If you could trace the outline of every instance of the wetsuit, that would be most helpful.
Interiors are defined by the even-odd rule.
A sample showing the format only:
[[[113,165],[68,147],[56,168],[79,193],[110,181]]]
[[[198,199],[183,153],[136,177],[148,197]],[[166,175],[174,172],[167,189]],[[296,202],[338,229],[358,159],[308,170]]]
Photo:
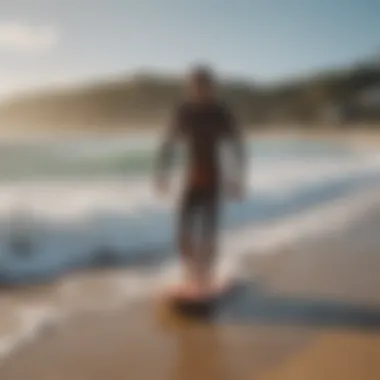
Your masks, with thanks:
[[[215,257],[215,247],[218,222],[219,203],[221,192],[221,166],[219,154],[221,145],[224,141],[232,143],[237,161],[237,175],[241,175],[241,169],[243,162],[243,152],[240,134],[232,114],[226,106],[218,102],[214,102],[206,104],[197,104],[186,102],[177,107],[174,113],[170,127],[160,151],[158,163],[159,175],[163,175],[168,168],[173,154],[174,143],[179,140],[184,142],[188,153],[187,169],[179,216],[179,244],[185,259],[189,254],[193,255],[195,251],[200,252],[194,248],[194,229],[198,220],[200,221],[201,233],[201,248],[202,260],[210,262]]]

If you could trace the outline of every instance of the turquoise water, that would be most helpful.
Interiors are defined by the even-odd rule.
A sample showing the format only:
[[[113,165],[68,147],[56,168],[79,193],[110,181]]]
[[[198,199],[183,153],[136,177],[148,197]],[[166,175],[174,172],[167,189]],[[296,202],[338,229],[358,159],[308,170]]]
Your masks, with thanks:
[[[132,176],[141,175],[147,175],[152,171],[157,150],[156,144],[151,139],[144,142],[139,140],[132,144],[126,138],[123,145],[119,140],[115,141],[111,140],[72,141],[64,143],[55,141],[27,143],[0,143],[0,181],[12,180],[77,178],[77,179]],[[270,161],[300,157],[304,160],[341,158],[346,157],[353,157],[355,153],[342,145],[325,142],[320,142],[300,140],[289,140],[263,139],[257,141],[253,141],[247,144],[250,156],[253,160]]]

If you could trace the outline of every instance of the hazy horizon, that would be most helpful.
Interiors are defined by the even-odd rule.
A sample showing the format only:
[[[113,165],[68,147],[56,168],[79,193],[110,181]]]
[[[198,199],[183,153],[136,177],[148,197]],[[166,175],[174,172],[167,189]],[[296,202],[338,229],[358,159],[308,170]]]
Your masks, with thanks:
[[[0,5],[0,80],[2,84],[0,94],[2,98],[34,89],[43,89],[52,86],[70,85],[105,79],[141,70],[179,74],[194,62],[206,62],[214,65],[222,75],[237,76],[260,82],[282,81],[292,77],[297,77],[329,68],[345,66],[378,54],[380,46],[380,24],[377,19],[380,12],[380,3],[372,0],[337,0],[333,2],[325,0],[288,0],[284,2],[258,0],[254,2],[247,0],[223,3],[213,0],[204,3],[200,0],[188,1],[163,0],[159,4],[146,1],[120,0],[77,1],[16,0]]]

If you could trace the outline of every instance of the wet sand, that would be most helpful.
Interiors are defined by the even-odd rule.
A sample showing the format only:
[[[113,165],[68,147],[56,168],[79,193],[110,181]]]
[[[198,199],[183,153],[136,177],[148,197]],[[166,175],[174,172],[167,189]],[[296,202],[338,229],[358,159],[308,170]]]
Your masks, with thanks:
[[[343,231],[333,231],[322,238],[309,239],[265,255],[250,255],[240,264],[245,279],[239,293],[220,308],[212,320],[205,322],[186,319],[171,312],[156,300],[147,298],[137,299],[120,310],[82,313],[56,328],[48,328],[38,337],[19,349],[0,364],[0,380],[95,380],[156,379],[185,380],[242,379],[285,380],[289,379],[362,380],[378,380],[380,376],[380,209],[375,209]]]

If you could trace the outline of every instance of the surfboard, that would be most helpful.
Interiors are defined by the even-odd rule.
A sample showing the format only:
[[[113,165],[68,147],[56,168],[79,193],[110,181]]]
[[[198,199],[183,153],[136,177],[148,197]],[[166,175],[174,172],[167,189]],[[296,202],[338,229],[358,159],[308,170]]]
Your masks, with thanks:
[[[232,296],[238,288],[238,282],[231,280],[226,281],[217,281],[211,289],[201,291],[193,286],[193,284],[179,284],[173,285],[165,290],[163,293],[162,300],[164,304],[174,311],[194,317],[207,317],[213,315],[217,310],[228,298]]]

